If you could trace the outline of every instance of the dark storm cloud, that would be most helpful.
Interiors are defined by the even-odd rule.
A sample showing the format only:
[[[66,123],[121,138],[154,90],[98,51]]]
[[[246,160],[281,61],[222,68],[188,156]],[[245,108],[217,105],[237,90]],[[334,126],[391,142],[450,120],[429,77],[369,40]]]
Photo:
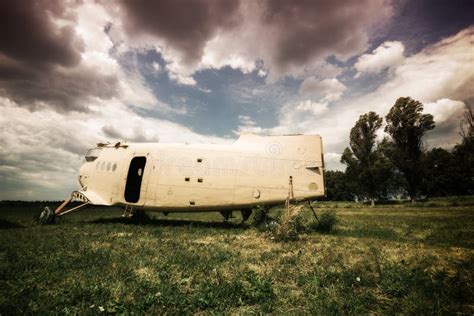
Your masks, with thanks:
[[[353,1],[322,1],[302,0],[296,1],[274,0],[267,0],[264,11],[263,18],[264,23],[270,25],[275,29],[274,35],[277,46],[275,53],[275,59],[280,67],[303,64],[315,58],[321,57],[323,58],[334,54],[351,56],[356,51],[364,48],[366,41],[366,27],[372,22],[376,22],[382,17],[387,17],[388,11],[384,11],[384,1],[361,0]]]
[[[106,99],[113,97],[117,92],[117,78],[113,76],[98,75],[95,69],[84,67],[79,67],[76,69],[67,71],[60,69],[41,69],[29,67],[4,59],[0,58],[0,94],[9,98],[19,104],[27,106],[32,109],[38,106],[37,102],[44,102],[62,112],[74,110],[75,111],[87,111],[87,96],[94,96],[99,98]]]
[[[203,57],[204,46],[217,34],[224,36],[231,35],[231,42],[241,44],[245,55],[250,54],[256,59],[263,59],[267,67],[274,67],[277,74],[288,72],[292,68],[301,67],[308,63],[321,60],[333,54],[345,58],[365,50],[367,42],[367,26],[389,16],[390,8],[383,0],[319,1],[306,0],[288,1],[269,0],[260,2],[251,0],[231,1],[198,0],[188,1],[167,1],[123,0],[124,24],[131,35],[139,35],[146,33],[162,40],[164,44],[182,53],[186,63],[197,62]],[[253,27],[251,31],[241,31],[247,26]]]
[[[73,29],[69,26],[58,27],[51,21],[50,16],[69,20],[72,18],[66,14],[66,9],[63,1],[53,1],[23,0],[21,1],[0,1],[0,51],[5,55],[14,59],[29,63],[44,65],[45,64],[58,64],[67,67],[77,65],[80,61],[80,53],[82,49],[82,41],[76,37]]]
[[[236,17],[237,10],[239,6],[239,1],[235,0],[168,0],[158,1],[136,0],[123,0],[123,5],[126,11],[126,28],[131,33],[139,34],[145,32],[163,39],[171,46],[181,51],[185,56],[187,62],[192,62],[201,57],[206,41],[210,39],[218,29],[232,27],[237,22]]]
[[[9,98],[21,105],[27,106],[31,109],[35,109],[39,104],[52,106],[60,111],[87,111],[87,97],[92,96],[106,99],[115,95],[117,88],[117,79],[113,76],[100,75],[97,70],[81,65],[81,54],[84,45],[81,38],[77,36],[73,28],[75,22],[74,17],[64,5],[64,1],[28,1],[0,1],[0,95]],[[61,20],[65,26],[57,27],[57,20]]]

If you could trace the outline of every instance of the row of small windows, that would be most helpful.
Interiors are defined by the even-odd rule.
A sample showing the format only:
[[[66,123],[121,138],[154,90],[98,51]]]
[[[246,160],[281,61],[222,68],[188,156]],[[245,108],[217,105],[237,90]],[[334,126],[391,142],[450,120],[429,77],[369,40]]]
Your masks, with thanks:
[[[197,182],[202,183],[203,181],[203,179],[202,178],[199,178],[198,177]],[[185,181],[188,182],[190,181],[190,177],[185,177]]]
[[[96,170],[99,171],[110,171],[115,172],[117,168],[117,163],[102,161],[98,161],[96,164]]]

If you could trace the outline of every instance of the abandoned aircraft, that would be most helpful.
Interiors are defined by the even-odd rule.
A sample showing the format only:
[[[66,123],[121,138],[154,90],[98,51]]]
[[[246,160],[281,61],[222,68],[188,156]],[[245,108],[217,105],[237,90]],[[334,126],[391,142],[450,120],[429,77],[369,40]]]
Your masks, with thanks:
[[[47,207],[40,213],[40,220],[44,223],[54,223],[56,216],[62,216],[88,205],[117,206],[124,208],[124,216],[129,216],[138,210],[157,211],[166,214],[170,212],[218,211],[227,219],[232,210],[240,210],[245,221],[251,214],[251,207],[257,205],[273,205],[294,200],[312,200],[325,195],[323,150],[321,136],[315,135],[261,136],[253,134],[242,134],[238,140],[231,144],[210,144],[126,143],[101,143],[86,152],[85,161],[80,170],[79,179],[80,189],[74,192],[54,211]],[[71,202],[81,202],[68,210],[64,208]]]

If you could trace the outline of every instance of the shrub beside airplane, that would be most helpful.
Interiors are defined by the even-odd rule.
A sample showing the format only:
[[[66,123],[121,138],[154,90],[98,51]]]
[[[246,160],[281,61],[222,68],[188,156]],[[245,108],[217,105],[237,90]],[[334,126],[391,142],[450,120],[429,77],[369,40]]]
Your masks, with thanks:
[[[258,205],[273,205],[295,200],[312,200],[325,195],[323,150],[321,136],[314,135],[259,136],[254,134],[242,134],[238,140],[231,144],[200,144],[134,143],[99,144],[87,152],[84,163],[80,170],[79,181],[81,189],[75,191],[54,211],[47,207],[40,213],[40,220],[44,223],[54,223],[57,216],[62,216],[88,205],[119,206],[125,209],[124,215],[131,215],[138,210],[157,211],[166,214],[170,212],[218,211],[227,219],[233,210],[241,210],[244,221],[251,215],[251,207]],[[71,202],[82,202],[68,211],[65,207]]]

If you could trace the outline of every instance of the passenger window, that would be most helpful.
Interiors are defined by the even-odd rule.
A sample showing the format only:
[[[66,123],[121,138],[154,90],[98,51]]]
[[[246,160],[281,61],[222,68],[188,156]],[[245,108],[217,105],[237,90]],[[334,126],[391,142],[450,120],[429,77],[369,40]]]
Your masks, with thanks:
[[[111,163],[110,161],[107,165],[107,171],[110,171],[111,167]]]
[[[104,171],[106,166],[106,162],[104,160],[101,165],[101,170]]]
[[[115,162],[112,167],[112,172],[114,172],[116,170],[117,166],[117,165]]]
[[[142,176],[142,170],[140,167],[138,170],[138,176]]]

